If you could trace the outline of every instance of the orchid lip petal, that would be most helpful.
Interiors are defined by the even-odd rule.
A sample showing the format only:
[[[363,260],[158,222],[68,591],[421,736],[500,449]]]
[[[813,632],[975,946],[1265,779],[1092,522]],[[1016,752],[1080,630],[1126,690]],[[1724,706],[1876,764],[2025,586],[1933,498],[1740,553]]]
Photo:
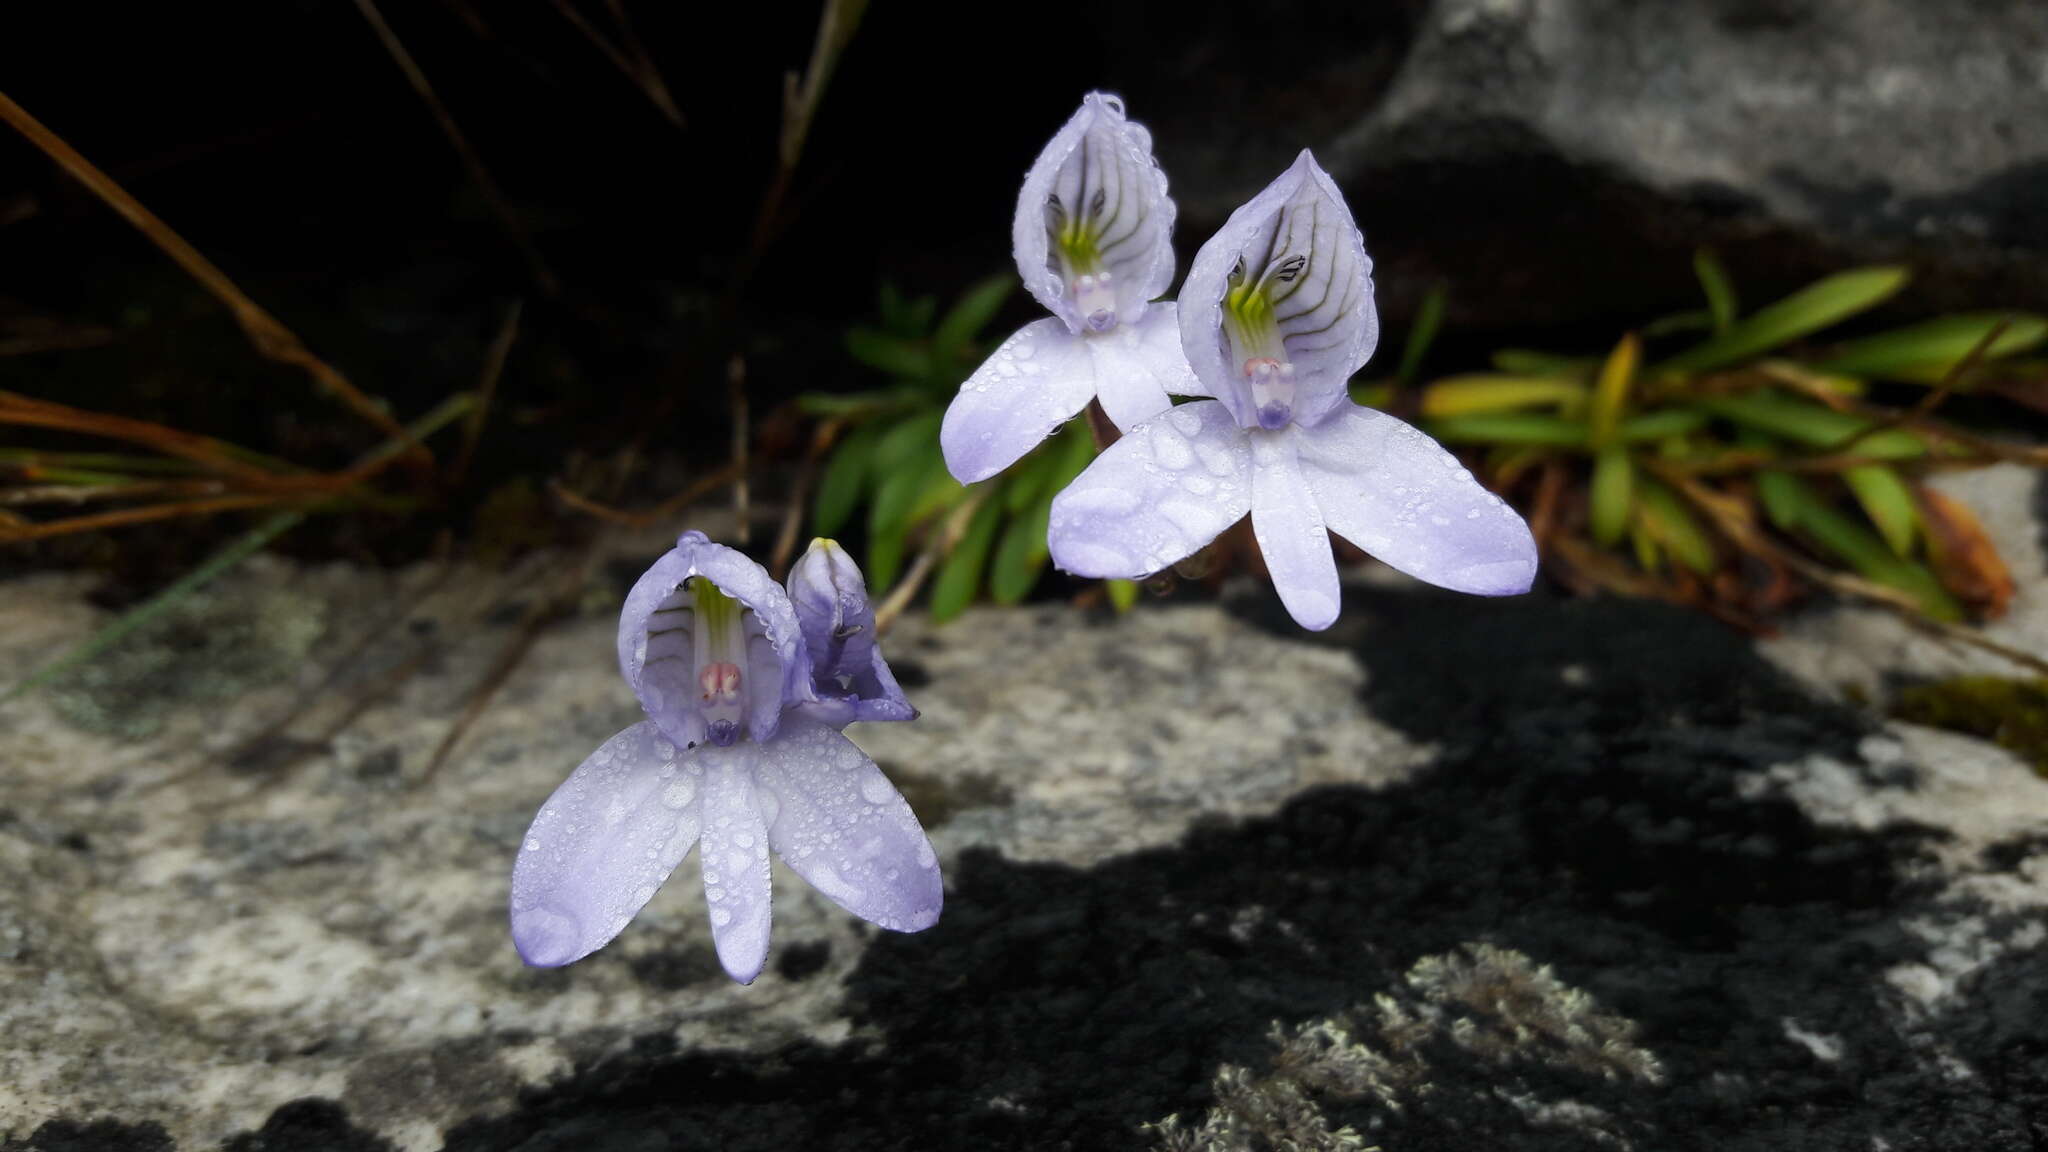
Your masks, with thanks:
[[[1021,186],[1013,227],[1014,254],[1026,289],[1074,333],[1103,333],[1141,319],[1150,301],[1163,294],[1173,279],[1174,257],[1170,239],[1177,209],[1167,193],[1167,178],[1152,155],[1150,132],[1126,118],[1121,98],[1100,92],[1090,94],[1039,154]]]
[[[759,780],[762,793],[774,796],[774,814],[767,831],[776,853],[818,891],[855,915],[894,932],[918,932],[935,924],[943,907],[943,888],[935,850],[907,803],[870,758],[833,728],[799,714],[792,717],[775,741],[764,747]]]
[[[731,749],[703,750],[697,755],[705,761],[701,863],[703,884],[716,953],[729,976],[740,984],[751,984],[764,968],[772,930],[772,887],[767,824],[755,783],[768,749],[779,742],[779,735],[764,744],[750,744]]]
[[[1060,319],[1048,318],[1032,322],[1012,335],[963,383],[944,415],[939,438],[948,470],[963,484],[978,482],[1005,470],[1083,409],[1096,393],[1098,379],[1089,341],[1114,337],[1078,337],[1069,332]]]
[[[1305,149],[1290,168],[1240,208],[1198,252],[1179,297],[1182,343],[1192,369],[1244,427],[1276,428],[1291,422],[1312,424],[1344,397],[1347,380],[1369,359],[1379,336],[1370,261],[1361,234],[1336,184]]]
[[[1421,431],[1392,416],[1353,404],[1346,400],[1317,425],[1297,430],[1302,471],[1328,528],[1397,570],[1430,583],[1466,593],[1492,596],[1521,594],[1531,587],[1538,565],[1537,549],[1527,525],[1503,499],[1482,486],[1454,455]]]
[[[545,802],[528,828],[514,866],[509,909],[513,941],[523,960],[533,967],[554,967],[573,962],[604,946],[620,932],[698,841],[701,764],[680,749],[650,720],[626,728],[595,750]]]
[[[1102,453],[1051,502],[1048,536],[1051,559],[1060,569],[1086,577],[1143,578],[1193,554],[1242,517],[1251,507],[1252,480],[1248,438],[1219,400],[1202,400],[1177,406],[1135,426]]]
[[[1249,433],[1252,459],[1252,522],[1255,537],[1277,593],[1296,623],[1312,631],[1324,630],[1336,621],[1340,608],[1340,586],[1331,545],[1322,516],[1298,456],[1299,429]]]

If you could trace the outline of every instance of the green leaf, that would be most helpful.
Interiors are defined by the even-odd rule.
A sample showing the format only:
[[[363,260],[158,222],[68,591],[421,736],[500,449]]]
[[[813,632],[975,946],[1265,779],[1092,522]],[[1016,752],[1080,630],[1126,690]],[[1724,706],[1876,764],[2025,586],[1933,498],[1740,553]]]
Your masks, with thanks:
[[[1756,480],[1758,494],[1770,523],[1780,531],[1788,531],[1795,527],[1799,520],[1801,505],[1798,487],[1801,483],[1795,475],[1779,470],[1765,469],[1757,471]]]
[[[1349,384],[1349,394],[1352,401],[1360,406],[1382,410],[1389,408],[1393,402],[1397,386],[1390,381],[1380,380],[1376,381],[1361,379]]]
[[[1919,524],[1917,505],[1910,489],[1896,471],[1885,465],[1866,465],[1847,469],[1842,474],[1842,479],[1893,552],[1902,557],[1910,555]]]
[[[927,411],[905,419],[888,430],[876,446],[874,467],[883,475],[893,474],[923,448],[937,449],[939,428],[943,417],[943,411]]]
[[[1632,503],[1632,492],[1635,468],[1627,449],[1619,445],[1611,445],[1599,450],[1595,457],[1589,492],[1590,525],[1594,539],[1603,546],[1610,547],[1619,542],[1627,526]]]
[[[1502,413],[1498,414],[1479,414],[1427,421],[1424,429],[1439,440],[1448,443],[1543,445],[1555,447],[1584,447],[1587,442],[1587,428],[1585,424],[1555,416],[1530,413]]]
[[[1709,421],[1708,414],[1699,410],[1674,408],[1648,413],[1623,420],[1618,430],[1617,439],[1623,443],[1639,443],[1687,435],[1704,427]]]
[[[1404,346],[1396,376],[1401,383],[1410,383],[1417,377],[1421,364],[1436,336],[1441,324],[1447,293],[1447,287],[1439,282],[1431,287],[1421,302]]]
[[[1076,420],[1069,423],[1060,434],[1060,449],[1057,455],[1057,462],[1050,471],[1046,485],[1047,498],[1063,489],[1095,460],[1096,452],[1093,436],[1085,420]]]
[[[1119,579],[1110,579],[1104,581],[1108,599],[1114,610],[1120,614],[1129,612],[1137,603],[1140,586],[1134,581]]]
[[[934,621],[943,622],[954,618],[972,602],[979,588],[983,571],[1001,519],[1001,507],[995,499],[985,497],[971,518],[966,530],[941,565],[934,585],[930,609]]]
[[[858,362],[889,375],[916,380],[924,378],[932,372],[933,364],[929,349],[915,340],[864,326],[855,326],[845,332],[845,346],[850,356]]]
[[[1037,501],[1064,451],[1064,442],[1055,437],[1049,437],[999,478],[1002,483],[1002,504],[1005,512],[1014,515],[1023,511]]]
[[[1611,443],[1628,405],[1628,399],[1640,361],[1641,343],[1634,333],[1628,333],[1619,341],[1602,366],[1595,382],[1593,397],[1588,415],[1589,442],[1597,447]]]
[[[1814,448],[1833,449],[1870,425],[1865,419],[1770,391],[1760,391],[1737,395],[1700,397],[1694,404],[1736,424]],[[1916,458],[1927,454],[1927,445],[1913,434],[1897,429],[1882,430],[1857,441],[1852,449],[1856,456],[1887,460]]]
[[[1640,331],[1641,336],[1647,340],[1682,332],[1715,331],[1715,318],[1709,310],[1690,310],[1660,316],[1643,325]]]
[[[1945,316],[1846,343],[1837,348],[1834,355],[1816,365],[1817,370],[1829,373],[1937,382],[2003,321],[2006,325],[1981,357],[1985,361],[2026,352],[2048,340],[2048,321],[2037,315],[2018,313],[1981,313]]]
[[[884,328],[895,335],[914,338],[922,333],[910,327],[908,308],[899,291],[891,281],[883,280],[879,287],[879,314]]]
[[[1047,534],[1051,493],[1046,493],[1045,498],[1011,518],[1004,528],[989,573],[990,596],[996,604],[1011,605],[1020,602],[1033,588],[1048,559]]]
[[[1589,394],[1585,385],[1572,380],[1549,376],[1522,376],[1483,374],[1469,374],[1440,379],[1427,385],[1421,394],[1420,411],[1425,418],[1442,418],[1508,411],[1525,408],[1569,406],[1584,401]]]
[[[1006,273],[981,280],[968,288],[941,319],[933,335],[933,345],[942,361],[949,361],[957,357],[976,337],[1000,309],[1017,283],[1015,276]]]
[[[937,302],[934,297],[928,295],[917,298],[907,304],[905,311],[905,319],[907,334],[921,339],[929,332],[936,310]]]
[[[1693,267],[1707,301],[1712,330],[1718,333],[1726,332],[1735,322],[1739,312],[1738,297],[1724,267],[1711,249],[1700,247],[1694,252]]]
[[[1742,319],[1706,341],[1659,364],[1652,370],[1655,375],[1674,375],[1706,371],[1747,360],[1872,308],[1902,289],[1908,277],[1907,269],[1896,267],[1871,267],[1835,274]]]
[[[1497,350],[1491,357],[1492,364],[1499,371],[1507,374],[1529,376],[1583,376],[1599,363],[1595,358],[1570,356],[1525,349],[1510,349]]]
[[[1701,576],[1711,575],[1719,566],[1718,554],[1712,541],[1677,492],[1660,482],[1646,476],[1638,482],[1635,507],[1646,531],[1681,564]]]
[[[835,536],[847,521],[869,484],[876,447],[885,429],[880,423],[869,423],[852,430],[832,452],[821,475],[813,512],[813,535],[828,537]]]
[[[1822,549],[1835,555],[1865,578],[1911,595],[1921,610],[1933,619],[1960,623],[1964,613],[1935,576],[1922,565],[1895,556],[1875,534],[1823,502],[1800,478],[1787,476],[1798,509],[1797,526]]]
[[[911,513],[929,486],[934,469],[944,472],[944,464],[936,444],[918,446],[912,458],[892,466],[882,467],[882,449],[877,450],[875,467],[878,480],[869,510],[868,530],[871,537],[897,529],[907,529],[912,521]],[[888,446],[885,436],[882,447]]]

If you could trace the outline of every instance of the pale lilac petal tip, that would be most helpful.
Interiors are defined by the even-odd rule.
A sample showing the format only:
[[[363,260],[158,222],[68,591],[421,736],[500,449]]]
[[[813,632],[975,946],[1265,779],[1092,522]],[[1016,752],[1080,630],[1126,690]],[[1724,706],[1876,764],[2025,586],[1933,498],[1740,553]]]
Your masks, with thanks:
[[[1007,339],[961,387],[945,413],[939,438],[949,472],[963,484],[975,483],[1003,471],[1078,413],[1095,393],[1097,385],[1094,367],[1083,338],[1070,334],[1059,320],[1050,318],[1030,323]]]
[[[1537,549],[1528,527],[1506,502],[1480,485],[1455,457],[1424,433],[1394,417],[1345,402],[1317,425],[1297,430],[1303,471],[1329,528],[1399,571],[1436,585],[1471,594],[1495,596],[1521,594],[1531,587],[1537,568]]]
[[[1250,459],[1246,436],[1220,402],[1206,399],[1178,406],[1137,426],[1109,447],[1053,501],[1049,521],[1049,550],[1055,565],[1068,572],[1089,577],[1138,578],[1152,574],[1194,553],[1246,514],[1251,505]]]
[[[892,931],[916,932],[937,922],[943,906],[943,888],[936,854],[908,804],[871,759],[833,728],[801,715],[790,717],[775,741],[764,747],[760,786],[774,814],[767,831],[777,854],[822,894],[855,915]]]
[[[692,756],[679,756],[677,747],[649,720],[619,732],[589,756],[543,805],[527,832],[515,862],[509,910],[514,944],[527,964],[543,968],[567,964],[597,950],[619,933],[697,842],[700,828],[699,794],[703,770]]]
[[[1329,537],[1297,455],[1298,429],[1250,433],[1252,461],[1252,518],[1254,534],[1277,593],[1295,621],[1308,630],[1321,631],[1335,622],[1340,610],[1340,588]]]
[[[741,744],[729,749],[702,749],[696,754],[704,760],[702,853],[701,858],[704,889],[717,957],[730,977],[741,984],[751,984],[763,970],[769,947],[772,919],[772,889],[767,824],[763,810],[764,798],[757,795],[756,778],[770,750],[786,738],[782,733],[766,745]],[[790,723],[807,723],[793,714]]]

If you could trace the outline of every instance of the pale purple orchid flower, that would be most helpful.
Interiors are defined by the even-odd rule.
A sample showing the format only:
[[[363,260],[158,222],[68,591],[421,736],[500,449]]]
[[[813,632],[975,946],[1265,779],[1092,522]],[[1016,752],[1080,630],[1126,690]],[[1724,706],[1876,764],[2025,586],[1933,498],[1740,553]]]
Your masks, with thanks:
[[[758,563],[688,531],[633,585],[621,614],[617,645],[621,669],[649,718],[613,736],[577,768],[543,805],[526,834],[513,874],[509,916],[514,944],[528,965],[551,968],[581,959],[613,939],[700,841],[703,880],[717,957],[733,980],[751,984],[766,963],[771,919],[770,849],[830,900],[883,928],[914,933],[937,922],[944,897],[936,854],[911,809],[874,763],[839,732],[835,708],[815,713],[814,669],[801,611]],[[893,692],[893,679],[870,644],[874,668]],[[866,611],[864,590],[853,615]]]
[[[1050,555],[1060,568],[1086,577],[1142,578],[1191,555],[1249,512],[1256,540],[1284,605],[1303,628],[1326,629],[1339,615],[1339,584],[1327,528],[1409,576],[1480,596],[1527,592],[1537,567],[1533,537],[1520,517],[1429,436],[1393,417],[1351,402],[1346,382],[1370,358],[1379,334],[1370,266],[1361,235],[1334,181],[1305,150],[1285,173],[1237,211],[1197,255],[1180,295],[1181,344],[1192,367],[1216,399],[1182,404],[1131,429],[1053,500],[1049,524]]]
[[[1174,303],[1153,301],[1169,287],[1176,269],[1171,239],[1176,210],[1144,126],[1128,120],[1118,96],[1092,92],[1031,165],[1020,191],[1013,227],[1013,251],[1025,288],[1053,314],[1012,334],[962,386],[944,417],[940,441],[949,470],[962,483],[978,482],[1007,468],[1096,398],[1119,429],[1129,427],[1167,409],[1170,394],[1204,394],[1181,353]]]
[[[807,712],[839,728],[856,721],[908,721],[918,714],[907,700],[882,655],[862,573],[850,556],[834,541],[816,538],[790,571],[786,585],[809,652],[814,700],[801,705]]]

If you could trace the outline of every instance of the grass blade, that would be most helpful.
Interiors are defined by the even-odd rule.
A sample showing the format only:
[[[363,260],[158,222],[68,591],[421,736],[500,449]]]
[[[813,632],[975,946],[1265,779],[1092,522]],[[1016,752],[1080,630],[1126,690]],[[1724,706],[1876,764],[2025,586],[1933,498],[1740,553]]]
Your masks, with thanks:
[[[1844,482],[1893,552],[1902,557],[1909,556],[1918,533],[1919,517],[1912,492],[1896,471],[1884,465],[1867,465],[1845,469],[1842,475]]]
[[[1707,301],[1712,329],[1717,333],[1724,333],[1734,324],[1739,313],[1739,302],[1731,280],[1715,253],[1705,247],[1696,249],[1693,259],[1693,267]]]
[[[1447,296],[1447,287],[1440,282],[1431,287],[1421,302],[1404,346],[1396,377],[1402,384],[1410,383],[1416,378],[1422,363],[1440,328]]]
[[[2006,326],[1982,353],[1984,361],[2019,354],[2040,346],[2048,337],[2048,319],[2032,314],[1979,313],[1944,316],[1844,344],[1814,367],[1824,373],[1937,382],[2003,322]]]
[[[982,499],[966,530],[948,554],[938,573],[929,610],[935,623],[953,619],[972,602],[980,588],[982,576],[1001,520],[1001,507],[994,499]]]
[[[1662,362],[1653,369],[1655,375],[1675,375],[1707,371],[1750,359],[1872,308],[1901,290],[1909,277],[1905,268],[1882,266],[1846,271],[1824,279],[1737,322],[1715,336]]]
[[[1635,468],[1626,448],[1612,444],[1596,453],[1588,494],[1591,531],[1595,540],[1604,547],[1611,547],[1619,542],[1629,522]]]

